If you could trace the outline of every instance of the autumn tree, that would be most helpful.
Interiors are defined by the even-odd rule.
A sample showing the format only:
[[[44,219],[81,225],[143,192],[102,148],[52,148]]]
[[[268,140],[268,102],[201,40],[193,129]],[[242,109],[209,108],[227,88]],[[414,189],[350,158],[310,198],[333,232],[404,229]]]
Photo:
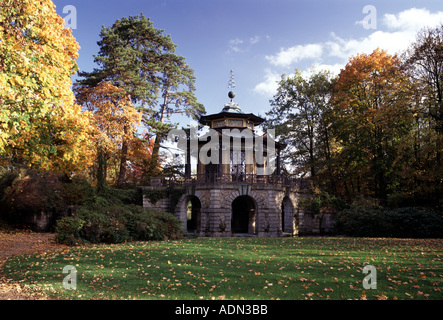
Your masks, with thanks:
[[[333,111],[330,118],[334,135],[340,146],[339,162],[345,179],[345,189],[349,198],[353,194],[360,193],[383,199],[390,193],[394,192],[398,182],[398,173],[400,169],[396,164],[400,139],[410,130],[411,121],[410,102],[410,81],[408,76],[402,68],[402,64],[397,55],[389,55],[385,51],[377,49],[371,54],[361,54],[351,58],[349,62],[341,72],[333,91]]]
[[[108,165],[113,165],[118,168],[116,176],[117,184],[122,186],[126,174],[128,161],[133,160],[131,156],[136,155],[146,158],[145,153],[136,149],[148,147],[141,140],[137,133],[138,127],[141,123],[141,113],[136,110],[129,97],[123,88],[114,86],[110,81],[103,81],[95,87],[90,88],[76,84],[74,87],[78,103],[93,114],[92,123],[98,133],[95,137],[95,142],[98,156],[97,161],[98,165],[97,172],[98,187],[102,189],[107,177]]]
[[[292,166],[297,167],[301,175],[307,175],[316,182],[319,182],[317,178],[318,174],[326,175],[328,187],[333,193],[335,188],[332,170],[331,156],[333,145],[332,136],[330,132],[330,124],[326,116],[330,108],[330,99],[332,87],[334,81],[331,75],[326,71],[313,72],[306,78],[297,69],[293,76],[283,75],[276,94],[271,101],[272,108],[267,114],[266,127],[275,128],[278,137],[289,144],[283,154],[284,160]]]
[[[64,20],[56,14],[55,6],[51,0],[36,1],[30,0],[0,0],[0,158],[3,163],[21,163],[38,168],[65,171],[72,171],[90,164],[94,157],[90,142],[93,129],[89,123],[89,112],[82,113],[80,106],[75,104],[71,86],[71,76],[78,70],[76,62],[79,47],[70,29],[64,28]]]
[[[410,133],[405,140],[402,160],[404,165],[403,176],[409,183],[406,191],[437,203],[441,200],[443,193],[443,168],[442,163],[443,133],[443,25],[432,29],[423,29],[417,36],[416,40],[404,54],[404,65],[414,82],[414,126]]]
[[[406,65],[410,67],[410,74],[419,85],[423,92],[424,101],[422,104],[426,116],[430,118],[433,122],[433,128],[438,134],[443,134],[443,25],[433,29],[423,29],[417,36],[416,42],[411,45],[406,54]]]
[[[126,175],[125,179],[125,183],[129,183],[131,185],[141,185],[145,183],[145,169],[151,164],[151,160],[154,146],[155,142],[155,138],[149,136],[148,132],[143,132],[139,138],[131,140],[131,143],[129,144],[128,157],[129,161],[128,162]]]
[[[78,82],[84,86],[94,87],[104,80],[110,81],[114,85],[124,89],[133,102],[142,113],[142,122],[148,131],[156,137],[150,171],[157,166],[159,145],[165,133],[176,125],[170,123],[171,115],[178,113],[184,114],[195,119],[204,113],[204,108],[197,100],[194,93],[195,89],[194,82],[195,82],[194,71],[186,64],[185,59],[175,53],[176,45],[172,42],[171,37],[163,34],[163,30],[156,29],[149,18],[140,15],[136,16],[123,17],[108,28],[102,27],[98,44],[100,48],[98,55],[94,56],[99,67],[90,72],[80,72],[79,74],[83,79]]]

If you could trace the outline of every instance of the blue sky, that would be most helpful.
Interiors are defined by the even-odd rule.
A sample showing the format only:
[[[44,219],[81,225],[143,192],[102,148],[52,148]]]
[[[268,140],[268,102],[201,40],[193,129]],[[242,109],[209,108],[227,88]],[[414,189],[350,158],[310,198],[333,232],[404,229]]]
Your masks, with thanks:
[[[185,57],[187,62],[195,71],[198,100],[205,105],[208,114],[218,113],[229,100],[227,96],[230,70],[234,70],[236,101],[244,112],[264,115],[270,108],[269,102],[276,90],[276,83],[283,73],[292,74],[296,68],[307,72],[315,65],[317,70],[326,69],[336,73],[345,66],[351,56],[360,53],[369,53],[378,47],[392,53],[400,52],[408,47],[420,29],[427,26],[432,27],[443,23],[443,4],[441,0],[389,0],[379,1],[365,0],[309,1],[287,0],[90,0],[54,0],[59,16],[66,17],[70,12],[63,13],[63,8],[69,4],[76,8],[76,28],[73,33],[80,45],[78,64],[81,70],[90,71],[94,68],[93,55],[98,53],[97,43],[102,25],[108,27],[121,17],[143,13],[152,20],[155,27],[170,35],[177,48],[176,53]],[[190,123],[184,120],[183,127]],[[369,10],[362,10],[370,4]]]

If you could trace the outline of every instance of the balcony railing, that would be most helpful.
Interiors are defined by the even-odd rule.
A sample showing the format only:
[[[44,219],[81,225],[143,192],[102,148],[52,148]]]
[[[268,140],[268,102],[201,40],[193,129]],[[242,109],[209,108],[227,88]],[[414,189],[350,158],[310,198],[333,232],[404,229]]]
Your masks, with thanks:
[[[188,178],[182,177],[151,177],[151,186],[162,186],[166,187],[171,186],[182,186],[196,184],[249,184],[266,185],[273,186],[271,185],[284,186],[298,188],[310,188],[312,183],[308,180],[280,175],[268,175],[242,174],[238,175],[222,173],[210,173],[208,174],[195,174]]]

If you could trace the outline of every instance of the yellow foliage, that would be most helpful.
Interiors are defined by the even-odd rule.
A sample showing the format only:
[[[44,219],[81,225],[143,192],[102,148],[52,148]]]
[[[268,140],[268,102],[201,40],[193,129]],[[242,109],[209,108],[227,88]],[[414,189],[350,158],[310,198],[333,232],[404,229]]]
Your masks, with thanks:
[[[81,112],[80,106],[74,104],[74,97],[71,88],[71,76],[79,69],[75,60],[78,56],[79,46],[69,29],[65,29],[63,19],[56,14],[54,2],[48,0],[0,0],[0,7],[0,152],[10,158],[21,159],[40,168],[68,171],[91,164],[94,159],[90,136],[93,130],[89,122],[90,115]]]

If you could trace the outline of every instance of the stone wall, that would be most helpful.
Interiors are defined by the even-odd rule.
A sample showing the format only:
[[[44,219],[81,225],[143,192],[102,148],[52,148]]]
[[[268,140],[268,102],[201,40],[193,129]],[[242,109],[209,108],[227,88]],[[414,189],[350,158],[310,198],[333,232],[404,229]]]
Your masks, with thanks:
[[[163,198],[156,201],[154,202],[156,203],[151,203],[150,199],[147,196],[143,195],[143,206],[144,208],[153,209],[158,209],[167,212],[170,210],[170,198]],[[147,186],[149,187],[142,187],[143,190],[154,190],[159,187],[153,187]]]
[[[22,227],[26,227],[33,231],[40,232],[52,232],[56,224],[56,221],[64,217],[70,215],[71,210],[75,210],[76,206],[66,206],[63,211],[58,211],[54,209],[49,209],[38,211],[23,212],[11,214],[6,213],[1,215],[1,219],[11,225],[14,225]]]
[[[248,229],[248,234],[243,236],[271,237],[292,236],[318,234],[332,231],[333,221],[333,213],[329,212],[323,215],[313,215],[300,205],[300,199],[310,197],[310,191],[294,189],[287,187],[263,185],[207,184],[186,187],[186,192],[177,203],[174,214],[183,222],[183,227],[187,231],[187,203],[196,196],[200,205],[199,212],[197,236],[232,237],[231,222],[233,211],[232,205],[234,200],[241,196],[246,196],[253,201],[254,207],[249,216]],[[160,199],[153,204],[144,196],[143,206],[147,208],[154,208],[169,211],[171,202],[169,198]],[[160,188],[158,187],[144,187],[148,188]]]

